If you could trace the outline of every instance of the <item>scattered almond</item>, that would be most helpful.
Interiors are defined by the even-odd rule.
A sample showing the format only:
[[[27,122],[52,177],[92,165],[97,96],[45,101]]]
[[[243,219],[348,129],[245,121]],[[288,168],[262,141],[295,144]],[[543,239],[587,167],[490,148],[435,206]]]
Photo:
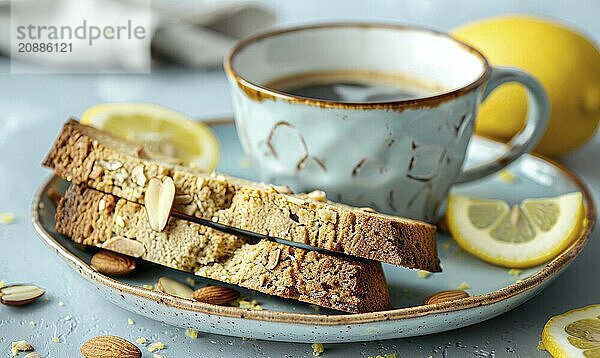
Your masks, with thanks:
[[[206,286],[194,291],[192,297],[196,300],[201,302],[213,304],[217,305],[221,305],[226,304],[234,300],[240,296],[239,292],[233,289],[227,287],[221,286]]]
[[[161,277],[158,281],[156,288],[161,292],[180,297],[185,298],[192,298],[194,291],[190,287],[183,283],[173,279],[166,277]]]
[[[57,207],[62,197],[58,190],[54,188],[49,188],[46,193],[48,197],[55,205]]]
[[[37,352],[31,352],[24,356],[24,358],[43,358],[41,354]]]
[[[33,347],[30,343],[25,340],[19,340],[21,341],[12,342],[11,345],[11,349],[12,355],[13,357],[18,355],[20,351],[31,351],[34,349]]]
[[[273,270],[277,265],[279,262],[280,257],[281,253],[281,249],[277,248],[278,249],[269,252],[268,260],[267,265],[264,267],[269,270]]]
[[[37,286],[31,285],[14,285],[10,286],[7,286],[0,289],[0,301],[2,304],[16,306],[24,305],[32,302],[44,295],[45,291]]]
[[[150,227],[154,230],[160,232],[164,229],[168,221],[174,201],[175,193],[175,187],[172,177],[164,176],[161,181],[157,178],[151,178],[146,191],[144,201]]]
[[[135,258],[141,257],[145,254],[146,250],[143,244],[135,240],[129,239],[125,237],[121,236],[116,236],[104,242],[101,246],[103,248],[111,251],[115,251],[128,256],[137,257]]]
[[[469,297],[469,294],[467,292],[460,290],[447,290],[445,291],[441,291],[429,296],[424,299],[424,304],[433,304],[457,300],[463,298]]]
[[[132,358],[139,358],[143,356],[139,348],[132,343],[120,337],[114,336],[97,336],[87,341],[80,347],[80,351],[85,358],[104,358],[109,357]]]
[[[97,271],[104,274],[112,276],[121,276],[126,275],[132,272],[136,269],[136,261],[132,258],[115,252],[102,250],[93,255],[91,259],[91,266]]]

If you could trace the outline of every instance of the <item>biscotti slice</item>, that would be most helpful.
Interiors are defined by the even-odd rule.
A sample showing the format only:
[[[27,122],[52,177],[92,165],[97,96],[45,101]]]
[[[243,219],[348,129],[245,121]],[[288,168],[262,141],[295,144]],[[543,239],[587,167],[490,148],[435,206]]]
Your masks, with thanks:
[[[138,204],[82,186],[72,185],[61,200],[56,213],[56,230],[78,243],[104,247],[119,252],[140,257],[145,260],[177,269],[195,273],[196,275],[281,297],[294,299],[338,310],[355,313],[385,310],[390,308],[387,286],[380,263],[371,261],[337,257],[262,240],[253,245],[240,238],[183,220],[170,218],[164,232],[156,232],[150,228],[144,208]],[[115,241],[128,243],[115,245]]]
[[[294,195],[286,188],[272,186],[215,174],[204,174],[191,168],[178,166],[163,160],[158,160],[152,153],[140,146],[114,137],[105,132],[81,124],[71,119],[65,125],[44,163],[55,170],[56,174],[71,181],[142,204],[148,180],[153,177],[172,176],[183,203],[178,209],[190,215],[261,234],[293,241],[350,255],[433,272],[441,271],[436,248],[435,227],[426,223],[377,213],[330,202],[321,197],[304,194]]]

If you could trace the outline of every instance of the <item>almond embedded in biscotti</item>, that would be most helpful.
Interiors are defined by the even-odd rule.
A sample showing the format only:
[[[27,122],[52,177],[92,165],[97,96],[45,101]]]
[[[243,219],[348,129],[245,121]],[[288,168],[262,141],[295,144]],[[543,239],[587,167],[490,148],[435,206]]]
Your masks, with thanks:
[[[104,160],[100,160],[99,163],[103,168],[110,171],[114,171],[120,169],[123,165],[123,163],[117,161],[113,162],[106,161]]]
[[[117,252],[125,255],[134,257],[138,258],[143,256],[145,254],[146,250],[143,244],[135,240],[129,239],[125,237],[121,236],[116,236],[104,242],[101,247],[108,250]]]
[[[133,258],[111,251],[100,251],[93,255],[91,262],[91,266],[98,272],[111,276],[121,276],[126,275],[132,272],[136,269],[136,262]]]
[[[233,289],[227,287],[219,286],[206,286],[194,291],[192,297],[196,300],[201,302],[213,304],[217,305],[221,305],[226,304],[234,300],[240,296],[239,292]]]
[[[143,186],[142,187],[146,184],[147,180],[146,175],[145,177],[144,169],[143,165],[137,165],[139,166],[134,167],[131,172],[131,177],[134,183],[135,183],[139,186]]]
[[[87,341],[80,347],[80,351],[85,358],[104,358],[109,357],[132,358],[138,358],[142,357],[142,353],[139,348],[127,340],[116,336],[97,336]]]
[[[429,296],[424,299],[424,304],[433,304],[452,301],[464,298],[469,297],[468,293],[462,290],[447,290],[445,291],[441,291]]]
[[[175,193],[175,187],[172,177],[165,176],[161,180],[157,178],[150,179],[145,195],[144,202],[150,227],[154,230],[160,232],[164,229],[168,221],[174,201]]]
[[[321,202],[327,202],[326,192],[319,190],[315,190],[313,191],[308,193],[307,195],[310,199]]]
[[[0,289],[0,303],[7,305],[18,306],[25,305],[30,303],[34,301],[43,295],[44,295],[45,291],[37,286],[31,285],[10,285],[12,286],[7,286]]]
[[[192,288],[185,284],[176,280],[166,277],[161,277],[158,281],[156,287],[161,292],[180,297],[185,298],[192,298],[193,292]]]
[[[281,249],[277,248],[278,249],[269,252],[267,265],[266,263],[265,267],[269,270],[271,270],[275,268],[279,262],[280,257],[281,253]]]
[[[190,195],[186,194],[176,194],[174,200],[174,204],[179,205],[187,205],[193,202],[193,197]]]

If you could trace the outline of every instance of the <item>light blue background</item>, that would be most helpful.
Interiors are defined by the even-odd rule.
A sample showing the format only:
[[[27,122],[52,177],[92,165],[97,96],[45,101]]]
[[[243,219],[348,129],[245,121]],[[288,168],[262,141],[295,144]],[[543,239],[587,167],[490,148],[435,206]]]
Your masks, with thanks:
[[[18,218],[13,225],[0,225],[0,279],[9,282],[34,282],[47,289],[48,302],[41,302],[23,309],[0,307],[0,356],[9,356],[10,341],[27,338],[45,357],[75,357],[82,342],[92,336],[109,333],[131,338],[143,336],[163,342],[169,347],[162,353],[169,357],[311,356],[312,350],[308,344],[289,344],[243,340],[236,338],[202,334],[195,341],[185,337],[184,330],[160,324],[117,308],[83,286],[70,270],[37,238],[29,221],[29,203],[35,189],[49,173],[40,163],[63,122],[70,116],[78,116],[88,107],[99,102],[114,101],[148,101],[166,105],[200,118],[231,115],[231,107],[226,81],[221,71],[201,72],[170,68],[157,69],[150,75],[10,75],[7,60],[0,60],[0,212],[14,212]],[[596,275],[600,272],[598,235],[594,234],[588,246],[567,272],[536,298],[509,313],[478,325],[446,333],[419,338],[354,344],[327,345],[324,357],[396,353],[400,357],[451,357],[474,356],[521,357],[548,356],[536,348],[543,325],[550,316],[578,307],[600,302],[600,286]],[[290,1],[269,1],[280,14],[281,22],[287,24],[345,19],[407,22],[442,29],[449,29],[468,20],[493,15],[516,12],[538,14],[561,20],[588,34],[598,42],[600,35],[600,1],[508,1],[504,0],[438,1]],[[596,196],[600,191],[600,168],[597,164],[600,143],[597,136],[587,146],[562,161],[586,179]],[[50,338],[56,335],[62,336],[62,343],[51,343]],[[71,321],[62,320],[65,315],[72,315]],[[126,324],[129,317],[135,321],[134,325]],[[36,321],[34,328],[28,321]]]

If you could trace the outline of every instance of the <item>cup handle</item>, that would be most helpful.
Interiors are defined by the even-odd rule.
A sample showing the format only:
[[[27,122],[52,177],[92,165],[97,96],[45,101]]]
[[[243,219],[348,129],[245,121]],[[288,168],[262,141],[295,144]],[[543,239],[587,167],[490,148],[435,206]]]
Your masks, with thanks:
[[[482,178],[498,171],[514,161],[523,154],[531,150],[539,141],[544,133],[547,126],[550,107],[548,98],[543,88],[539,82],[528,74],[517,69],[505,67],[493,67],[489,82],[484,91],[482,98],[482,102],[487,98],[492,91],[502,84],[509,82],[517,82],[523,85],[528,91],[528,110],[525,127],[509,142],[507,151],[495,159],[487,163],[468,169],[462,171],[459,175],[455,183],[462,183]]]

